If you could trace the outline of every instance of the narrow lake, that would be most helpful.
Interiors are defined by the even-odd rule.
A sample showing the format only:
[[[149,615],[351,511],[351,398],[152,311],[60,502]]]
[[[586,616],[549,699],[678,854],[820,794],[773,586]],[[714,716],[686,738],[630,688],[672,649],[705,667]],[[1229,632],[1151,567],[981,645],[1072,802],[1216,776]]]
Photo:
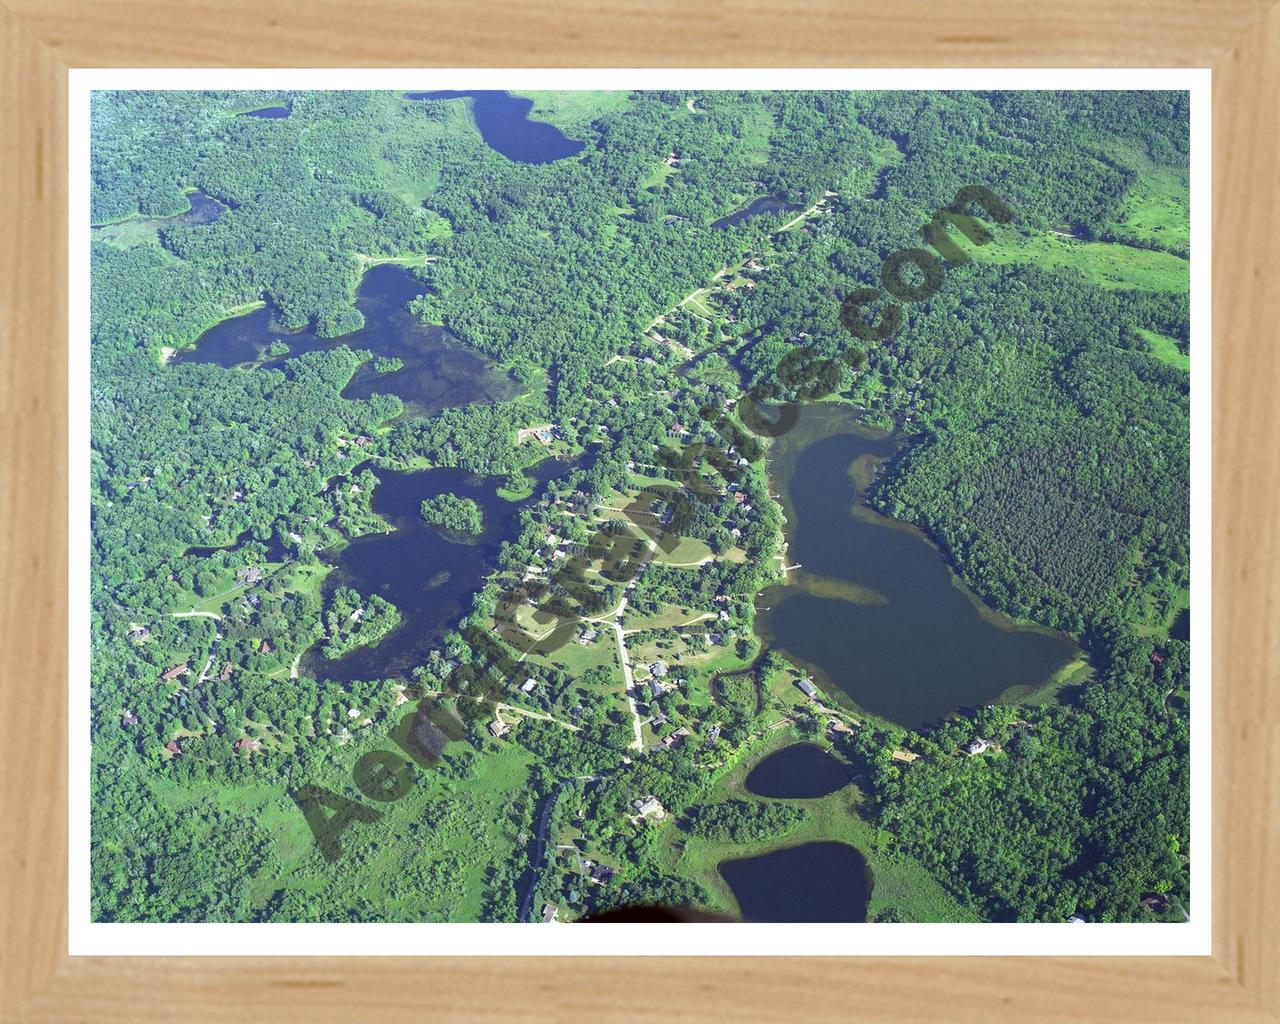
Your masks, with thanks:
[[[815,744],[807,743],[796,743],[775,752],[757,764],[748,775],[744,784],[747,791],[756,796],[787,799],[814,798],[825,796],[842,788],[851,781],[852,775],[849,767]]]
[[[857,425],[849,406],[814,404],[804,408],[797,426],[773,445],[769,457],[770,486],[780,494],[787,520],[787,564],[802,566],[789,572],[787,584],[767,589],[757,599],[757,629],[764,640],[813,673],[819,685],[828,692],[843,691],[856,706],[911,728],[936,721],[957,708],[990,702],[1010,687],[1040,685],[1078,654],[1070,638],[1047,630],[1022,627],[982,605],[953,575],[939,550],[917,529],[875,513],[864,504],[864,491],[877,467],[899,447],[899,439]]]
[[[582,151],[586,143],[568,137],[552,124],[529,119],[534,104],[532,100],[502,91],[479,91],[441,91],[408,93],[406,98],[417,101],[469,99],[473,122],[487,145],[510,160],[535,165],[545,164],[575,155]]]
[[[482,587],[485,575],[493,569],[502,542],[515,540],[520,528],[518,513],[524,502],[508,502],[495,493],[504,478],[474,476],[456,468],[405,472],[374,468],[381,481],[372,494],[372,508],[394,527],[393,532],[359,537],[337,552],[321,554],[334,568],[324,581],[326,607],[335,587],[350,586],[365,595],[375,593],[394,604],[402,616],[399,628],[375,646],[359,647],[336,661],[322,658],[318,644],[303,658],[307,673],[315,678],[349,681],[355,679],[406,678],[412,667],[424,663],[430,651],[470,608],[471,596]],[[425,522],[419,512],[422,500],[446,492],[473,499],[483,512],[484,531],[478,538],[456,539]],[[549,480],[569,472],[575,463],[548,459],[527,472],[536,482],[535,497]]]
[[[405,308],[410,300],[423,292],[423,285],[403,267],[387,264],[373,267],[363,276],[356,303],[365,318],[364,328],[339,338],[320,338],[310,328],[295,332],[285,331],[274,322],[271,304],[247,314],[222,321],[202,334],[193,348],[185,349],[173,357],[172,364],[210,363],[229,368],[282,367],[286,359],[305,353],[343,345],[372,351],[376,357],[397,357],[404,364],[399,370],[379,374],[371,361],[362,365],[341,395],[346,398],[366,399],[375,393],[395,394],[404,402],[406,415],[431,415],[443,409],[479,401],[497,402],[513,397],[521,390],[513,381],[463,345],[443,327],[424,324]],[[276,341],[288,347],[287,354],[271,357],[269,348]]]
[[[251,117],[265,119],[281,119],[289,117],[291,113],[291,108],[284,106],[273,106],[251,111],[244,112],[241,116]]]
[[[799,212],[803,207],[797,204],[790,203],[779,196],[765,196],[756,199],[746,207],[742,209],[713,221],[711,227],[717,229],[724,229],[743,222],[754,217],[766,214]]]
[[[774,851],[754,857],[720,862],[717,869],[735,895],[744,921],[775,923],[863,922],[873,885],[871,874],[861,853],[854,846],[834,841],[819,841]]]

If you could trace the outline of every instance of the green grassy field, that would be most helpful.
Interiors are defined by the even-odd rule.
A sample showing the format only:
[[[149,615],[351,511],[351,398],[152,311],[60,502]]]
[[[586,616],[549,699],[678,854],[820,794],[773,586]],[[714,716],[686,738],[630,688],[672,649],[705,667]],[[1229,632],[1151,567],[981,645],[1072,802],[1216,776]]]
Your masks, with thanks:
[[[769,111],[762,106],[756,105],[744,122],[744,132],[738,143],[746,161],[762,166],[768,162],[771,149],[770,139],[776,127],[773,117]]]
[[[130,248],[137,245],[150,244],[160,248],[158,230],[159,220],[139,217],[121,221],[93,229],[92,236],[94,240],[108,243],[119,248]]]
[[[1190,238],[1189,213],[1190,194],[1186,168],[1157,165],[1135,147],[1119,145],[1113,141],[1110,147],[1116,158],[1138,173],[1138,180],[1125,195],[1120,212],[1111,226],[1118,234],[1127,235],[1155,242],[1175,252],[1186,252]]]
[[[1147,604],[1141,613],[1146,619],[1131,622],[1132,628],[1141,635],[1160,638],[1167,638],[1179,614],[1190,606],[1190,590],[1183,588],[1169,598],[1168,605],[1162,608]]]
[[[641,615],[628,608],[623,624],[626,631],[657,629],[667,629],[712,617],[712,613],[685,606],[665,606],[658,613]]]
[[[1166,364],[1178,369],[1189,372],[1190,366],[1190,359],[1189,354],[1183,353],[1179,348],[1176,340],[1165,335],[1141,328],[1137,328],[1138,332],[1151,344],[1153,356]]]
[[[523,90],[511,93],[532,99],[535,105],[529,116],[536,120],[546,121],[564,129],[571,135],[587,131],[592,121],[627,104],[630,96],[629,91],[589,90]]]
[[[654,562],[676,566],[681,565],[691,565],[711,557],[713,553],[706,542],[697,538],[680,537],[675,547],[670,551],[665,551],[660,548],[654,556]]]
[[[690,297],[684,301],[683,306],[698,316],[713,320],[717,314],[707,295],[703,294],[698,294]]]
[[[661,162],[639,182],[642,189],[651,189],[660,190],[671,176],[677,173],[677,168]]]
[[[255,781],[209,789],[196,785],[185,786],[159,777],[152,786],[152,797],[172,810],[214,802],[219,810],[254,822],[270,840],[267,866],[256,875],[248,897],[251,910],[259,910],[280,890],[303,895],[306,903],[322,914],[327,894],[349,902],[360,897],[377,907],[380,921],[452,920],[482,920],[490,867],[521,856],[517,835],[524,822],[512,820],[512,801],[527,785],[532,755],[517,745],[496,742],[478,756],[463,779],[439,770],[416,769],[413,788],[400,800],[376,805],[383,818],[372,824],[357,823],[342,833],[343,859],[327,866],[318,854],[312,834],[284,784]],[[356,731],[354,740],[339,748],[313,781],[338,793],[359,797],[350,783],[350,769],[364,752],[393,746],[368,728]],[[192,835],[194,843],[216,842],[216,835]]]
[[[213,593],[203,598],[191,591],[185,591],[180,594],[177,602],[171,611],[178,612],[219,613],[226,602],[243,593],[248,585],[243,582],[236,582],[235,570],[229,569],[221,573]]]
[[[567,673],[576,679],[592,668],[607,667],[613,669],[621,693],[622,677],[618,663],[616,642],[613,634],[604,623],[591,623],[601,633],[593,643],[587,645],[579,644],[574,639],[544,656],[530,655],[524,660],[532,667],[544,665]]]
[[[1030,231],[1010,226],[994,225],[995,240],[983,247],[975,246],[956,230],[950,234],[973,259],[995,264],[1034,263],[1050,269],[1077,269],[1091,282],[1107,289],[1135,288],[1152,291],[1186,292],[1189,287],[1189,261],[1169,253],[1109,243],[1079,241],[1046,231]]]
[[[1160,168],[1143,175],[1125,198],[1121,215],[1117,220],[1117,227],[1137,237],[1156,241],[1176,251],[1185,251],[1190,241],[1188,190],[1179,173],[1171,168]]]

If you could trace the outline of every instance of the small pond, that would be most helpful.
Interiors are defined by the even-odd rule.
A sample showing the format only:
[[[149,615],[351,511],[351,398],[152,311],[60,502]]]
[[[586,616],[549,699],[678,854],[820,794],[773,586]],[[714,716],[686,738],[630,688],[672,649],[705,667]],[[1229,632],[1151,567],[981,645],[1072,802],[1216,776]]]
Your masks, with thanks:
[[[717,869],[732,891],[745,921],[771,923],[864,922],[873,883],[871,873],[861,852],[848,844],[832,841],[818,841],[778,850],[748,858],[722,861]]]
[[[780,196],[765,196],[756,199],[746,207],[742,209],[713,221],[711,227],[718,229],[724,229],[758,216],[769,214],[799,212],[803,206],[788,202]]]
[[[851,781],[850,768],[813,743],[797,743],[777,751],[758,763],[747,776],[744,787],[753,795],[774,798],[818,798],[839,790]]]

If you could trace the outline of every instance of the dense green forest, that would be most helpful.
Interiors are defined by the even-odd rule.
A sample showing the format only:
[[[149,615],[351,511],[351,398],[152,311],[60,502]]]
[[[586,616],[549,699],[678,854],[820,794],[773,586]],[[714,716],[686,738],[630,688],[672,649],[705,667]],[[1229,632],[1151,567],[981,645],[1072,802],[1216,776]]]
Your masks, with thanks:
[[[481,510],[474,500],[450,494],[442,494],[424,500],[420,506],[421,515],[427,523],[457,532],[475,535],[483,532],[483,520]]]
[[[882,920],[1179,920],[1188,905],[1189,645],[1169,628],[1189,600],[1188,97],[1174,92],[750,92],[536,93],[533,115],[587,145],[571,158],[523,164],[487,146],[463,102],[375,92],[164,92],[95,92],[92,107],[92,902],[103,921],[507,921],[555,902],[563,920],[630,903],[679,903],[733,912],[713,859],[835,834],[863,848],[883,884]],[[876,509],[924,529],[967,585],[998,612],[1067,632],[1082,648],[1085,670],[1068,684],[956,713],[918,731],[803,698],[800,671],[754,635],[754,600],[785,564],[783,513],[771,488],[760,408],[787,401],[840,401],[864,422],[896,430],[907,442],[869,489]],[[373,650],[402,620],[391,602],[333,584],[331,557],[353,539],[393,528],[373,507],[379,470],[434,467],[503,479],[509,518],[492,523],[470,499],[424,501],[419,514],[448,530],[504,536],[466,605],[423,663],[365,680],[311,679],[305,656]],[[342,344],[250,370],[172,359],[212,325],[266,303],[274,325],[338,339],[362,325],[355,292],[367,267],[397,262],[419,287],[408,308],[508,373],[522,393],[412,417],[395,393],[405,364]],[[747,800],[735,779],[782,736],[830,739],[856,773],[856,794],[810,805]],[[940,287],[924,300],[889,302],[880,269],[895,251],[932,245],[923,228],[972,184],[992,190],[1015,214],[983,246],[953,220]],[[322,857],[295,795],[320,789],[349,814],[335,861]],[[412,763],[412,785],[396,800],[371,799],[357,764]],[[901,318],[888,338],[856,337],[840,317],[843,297],[876,289],[859,316]],[[726,225],[721,219],[771,195],[786,205]],[[358,373],[379,379],[370,399],[341,397]],[[215,217],[189,217],[195,189],[219,205]],[[628,694],[616,648],[625,643],[636,680]],[[267,104],[288,104],[284,119],[241,116]],[[410,714],[422,697],[434,701],[429,728]],[[429,759],[414,755],[419,732],[438,747]],[[534,863],[540,822],[552,851]],[[636,811],[650,797],[666,808],[661,818]],[[517,652],[515,636],[556,639]]]

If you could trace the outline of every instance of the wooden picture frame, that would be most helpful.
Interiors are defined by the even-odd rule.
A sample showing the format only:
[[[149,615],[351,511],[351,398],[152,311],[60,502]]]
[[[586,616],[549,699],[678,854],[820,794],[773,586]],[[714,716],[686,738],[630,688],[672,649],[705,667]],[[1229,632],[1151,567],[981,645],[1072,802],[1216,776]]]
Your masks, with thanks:
[[[622,7],[558,0],[545,7],[476,3],[256,4],[230,0],[200,13],[169,0],[94,5],[77,0],[7,0],[0,10],[5,152],[0,187],[5,263],[0,280],[0,657],[4,699],[0,730],[0,1003],[5,1021],[222,1019],[240,1014],[280,1019],[625,1020],[1050,1020],[1274,1021],[1280,1018],[1280,881],[1280,700],[1269,690],[1280,671],[1275,609],[1280,606],[1275,500],[1280,356],[1267,343],[1280,321],[1280,294],[1269,277],[1280,261],[1280,9],[1267,0],[1030,3],[835,3],[702,9],[699,32],[674,31],[694,13],[669,2]],[[69,957],[67,953],[67,86],[70,67],[287,66],[666,66],[1213,67],[1214,405],[1213,956],[1196,958],[792,958],[584,959],[182,958]]]

